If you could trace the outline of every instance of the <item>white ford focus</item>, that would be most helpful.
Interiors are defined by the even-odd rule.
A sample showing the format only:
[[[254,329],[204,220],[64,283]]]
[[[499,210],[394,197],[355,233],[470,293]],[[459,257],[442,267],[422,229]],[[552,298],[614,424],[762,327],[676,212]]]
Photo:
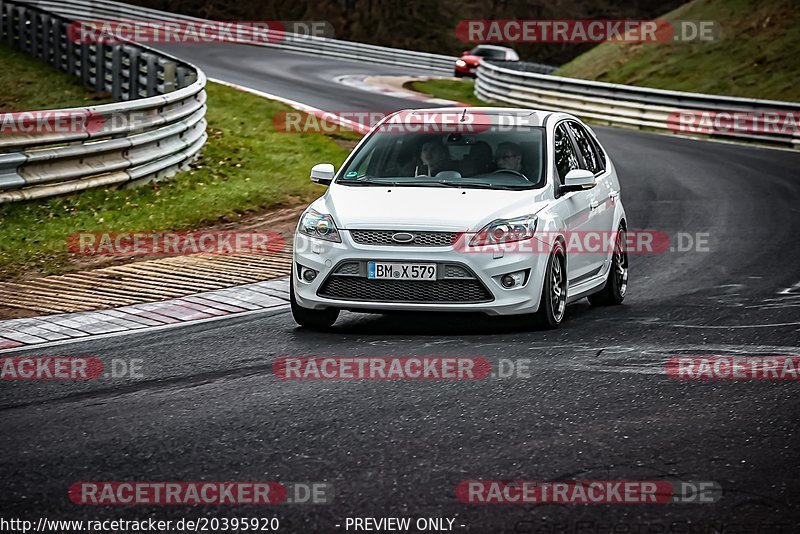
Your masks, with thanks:
[[[342,309],[367,312],[406,311],[481,312],[489,314],[531,314],[539,327],[552,328],[561,324],[568,303],[587,296],[595,304],[622,303],[628,283],[628,260],[625,245],[626,220],[614,165],[590,128],[569,114],[516,109],[490,108],[441,108],[399,112],[384,119],[358,144],[337,173],[331,164],[318,164],[311,170],[311,180],[331,187],[303,213],[295,235],[290,305],[296,322],[307,327],[332,326]]]

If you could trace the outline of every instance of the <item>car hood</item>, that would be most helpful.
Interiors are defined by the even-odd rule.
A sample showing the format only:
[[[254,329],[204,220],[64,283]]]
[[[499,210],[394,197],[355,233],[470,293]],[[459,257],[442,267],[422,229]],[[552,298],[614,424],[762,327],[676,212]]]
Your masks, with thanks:
[[[347,186],[332,184],[327,194],[316,201],[311,207],[319,212],[332,214],[339,229],[380,229],[474,231],[499,218],[510,218],[535,213],[546,206],[543,189],[519,191],[439,187],[415,187]]]
[[[481,56],[467,55],[465,55],[460,58],[464,61],[469,65],[473,66],[477,66],[481,60]]]

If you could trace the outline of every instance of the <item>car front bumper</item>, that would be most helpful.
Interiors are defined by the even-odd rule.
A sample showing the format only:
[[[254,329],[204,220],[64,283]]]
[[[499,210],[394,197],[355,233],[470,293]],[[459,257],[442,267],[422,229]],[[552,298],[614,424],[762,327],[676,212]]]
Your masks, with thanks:
[[[477,66],[471,66],[469,65],[464,67],[454,66],[454,74],[459,75],[466,77],[477,77]]]
[[[502,250],[484,251],[468,251],[461,247],[453,247],[402,245],[365,245],[354,242],[350,231],[340,230],[342,243],[335,243],[311,238],[296,233],[292,273],[296,300],[301,307],[312,309],[334,308],[370,311],[404,310],[409,311],[481,312],[493,315],[504,315],[532,313],[538,309],[548,254]],[[395,281],[388,283],[366,279],[366,266],[367,261],[377,261],[437,264],[438,279],[426,281]],[[526,282],[521,286],[510,289],[503,288],[500,281],[502,275],[527,270]],[[300,266],[318,271],[316,278],[309,283],[300,277]],[[346,263],[350,280],[341,280],[341,270]],[[445,278],[446,273],[458,272],[468,278]],[[478,295],[478,285],[483,287],[482,297]],[[420,295],[432,295],[432,299],[420,298]],[[343,293],[352,287],[353,294]],[[448,300],[456,296],[456,301]],[[427,286],[421,284],[439,284]]]

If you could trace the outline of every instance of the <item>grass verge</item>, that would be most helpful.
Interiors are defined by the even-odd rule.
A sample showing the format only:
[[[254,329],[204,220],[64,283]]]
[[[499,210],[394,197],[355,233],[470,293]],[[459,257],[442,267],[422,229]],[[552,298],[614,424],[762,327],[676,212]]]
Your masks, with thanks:
[[[491,105],[479,100],[474,94],[474,80],[470,79],[440,79],[442,80],[419,81],[413,81],[406,84],[407,88],[415,91],[432,95],[438,98],[441,98],[476,106],[482,106]]]
[[[94,91],[82,85],[78,79],[68,74],[56,70],[39,60],[30,57],[5,45],[0,45],[0,63],[3,67],[0,71],[0,112],[25,111],[40,109],[54,109],[93,106],[111,102],[107,95],[96,95]]]
[[[755,98],[800,101],[800,87],[797,83],[797,74],[800,70],[800,13],[794,0],[693,0],[660,18],[671,20],[716,21],[721,29],[721,39],[713,42],[603,43],[557,70],[556,75],[656,88]]]
[[[227,222],[234,222],[248,215],[307,202],[319,196],[324,190],[308,180],[311,165],[320,162],[329,162],[340,166],[358,135],[354,134],[280,133],[272,126],[275,113],[291,109],[285,105],[210,82],[208,86],[208,142],[201,157],[190,171],[181,173],[169,180],[133,189],[96,189],[74,195],[24,203],[0,205],[0,279],[16,278],[24,274],[56,274],[70,270],[74,259],[66,249],[67,237],[74,232],[135,232],[190,231]]]

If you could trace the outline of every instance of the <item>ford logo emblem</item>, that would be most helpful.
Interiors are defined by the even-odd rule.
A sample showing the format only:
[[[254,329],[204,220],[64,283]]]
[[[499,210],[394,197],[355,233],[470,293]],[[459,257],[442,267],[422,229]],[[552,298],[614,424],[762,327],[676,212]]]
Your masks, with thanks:
[[[403,244],[412,242],[416,237],[412,234],[404,232],[400,232],[392,235],[391,238],[394,242],[399,243],[403,243]]]

